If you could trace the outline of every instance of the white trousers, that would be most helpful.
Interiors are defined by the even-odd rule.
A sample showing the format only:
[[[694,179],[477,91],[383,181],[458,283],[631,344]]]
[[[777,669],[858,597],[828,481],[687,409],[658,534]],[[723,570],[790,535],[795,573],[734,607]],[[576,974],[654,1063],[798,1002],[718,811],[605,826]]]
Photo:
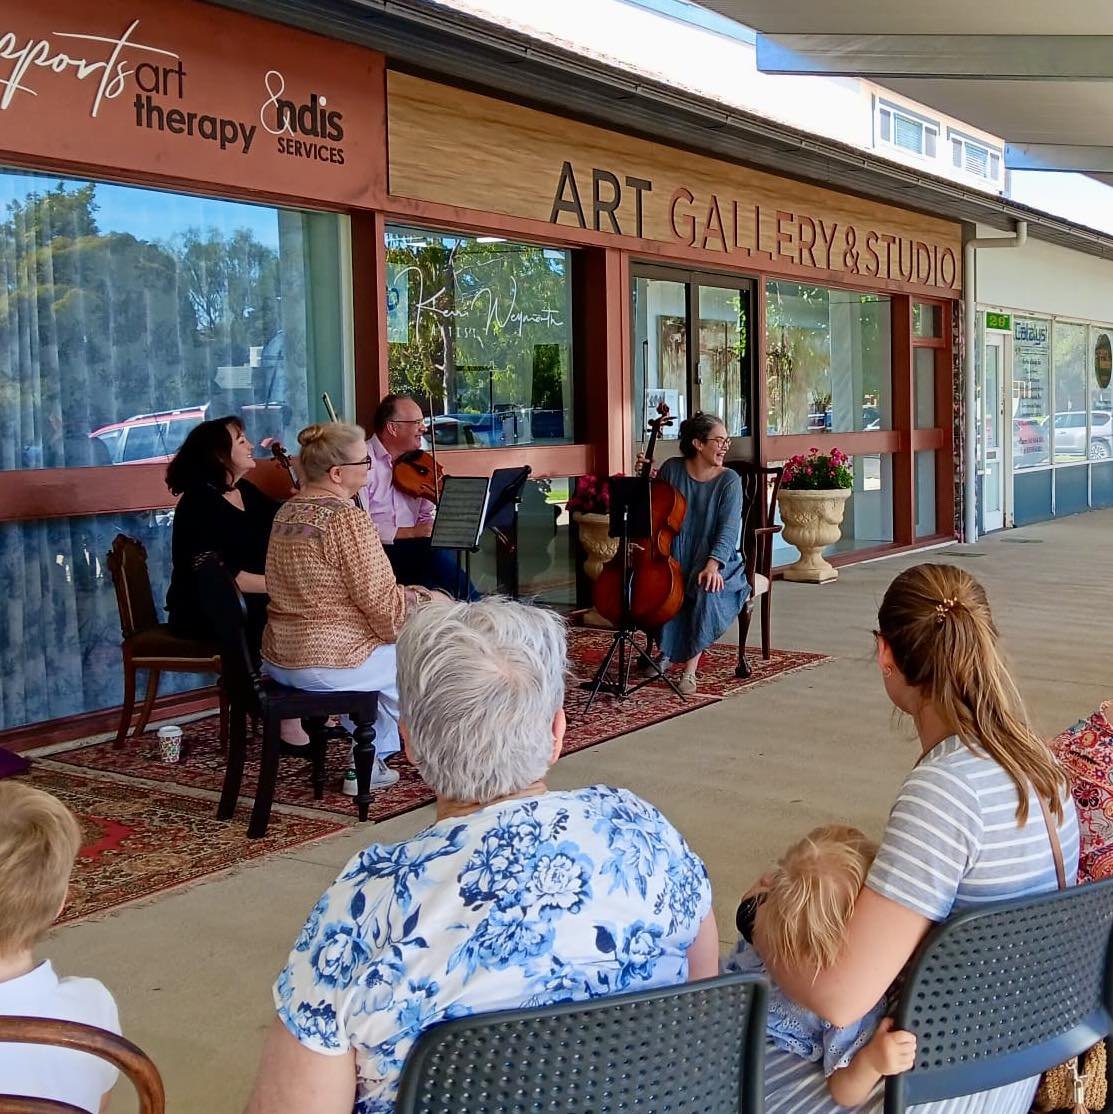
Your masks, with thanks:
[[[379,692],[378,711],[375,723],[375,752],[377,757],[385,758],[400,751],[400,740],[398,728],[399,706],[395,645],[386,644],[376,648],[364,662],[354,668],[285,668],[264,660],[263,664],[264,672],[280,684],[309,691],[334,691]],[[349,718],[344,716],[345,726],[351,729]]]

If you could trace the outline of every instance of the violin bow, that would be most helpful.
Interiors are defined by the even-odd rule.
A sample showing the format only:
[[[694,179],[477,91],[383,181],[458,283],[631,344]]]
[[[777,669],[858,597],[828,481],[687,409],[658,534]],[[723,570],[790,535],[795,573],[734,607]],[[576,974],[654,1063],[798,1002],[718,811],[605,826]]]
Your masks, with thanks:
[[[340,420],[335,409],[328,392],[322,392],[322,401],[330,421],[337,424]],[[351,497],[354,503],[360,510],[365,510],[362,501],[358,492]]]
[[[433,406],[433,397],[430,390],[428,397],[429,399],[429,409],[430,417],[429,428],[430,450],[433,461],[433,479],[434,489],[436,492],[438,505],[441,494],[441,482],[439,478],[436,457],[436,449],[435,426]]]

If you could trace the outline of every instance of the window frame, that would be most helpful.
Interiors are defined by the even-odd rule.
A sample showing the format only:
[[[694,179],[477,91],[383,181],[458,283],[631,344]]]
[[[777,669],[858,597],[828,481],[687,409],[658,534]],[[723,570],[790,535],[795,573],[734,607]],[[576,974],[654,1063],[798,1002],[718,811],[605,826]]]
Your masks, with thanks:
[[[874,110],[874,131],[875,145],[906,153],[933,163],[938,157],[939,143],[942,137],[941,121],[895,102],[881,97],[875,97]],[[900,116],[920,127],[922,141],[919,150],[904,145],[896,142],[895,116]],[[882,136],[882,114],[889,114],[889,138]],[[934,152],[929,154],[927,138],[930,133],[934,138]]]
[[[1002,178],[1003,150],[987,141],[973,136],[959,129],[948,127],[947,138],[952,147],[952,164],[955,169],[974,178],[994,183],[1000,183]],[[965,162],[966,149],[971,147],[984,151],[986,156],[986,174],[980,174],[970,169]],[[958,162],[954,161],[955,152],[954,147],[956,143],[961,145],[962,156]]]

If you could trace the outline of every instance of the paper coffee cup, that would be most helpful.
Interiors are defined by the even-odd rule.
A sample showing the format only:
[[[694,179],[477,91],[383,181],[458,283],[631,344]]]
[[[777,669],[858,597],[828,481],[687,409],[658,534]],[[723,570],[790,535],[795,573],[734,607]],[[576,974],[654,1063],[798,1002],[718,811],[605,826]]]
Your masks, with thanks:
[[[158,729],[159,750],[161,761],[168,764],[180,762],[181,752],[182,729],[175,725],[167,725]]]

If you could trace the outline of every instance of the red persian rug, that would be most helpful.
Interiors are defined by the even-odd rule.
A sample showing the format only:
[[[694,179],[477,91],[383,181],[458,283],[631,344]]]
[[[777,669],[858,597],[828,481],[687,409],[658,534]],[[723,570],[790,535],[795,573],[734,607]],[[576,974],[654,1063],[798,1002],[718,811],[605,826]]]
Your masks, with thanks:
[[[211,877],[275,852],[284,851],[344,830],[346,826],[323,816],[311,817],[275,810],[265,837],[254,841],[246,839],[247,809],[240,808],[231,823],[216,821],[213,801],[161,789],[88,776],[35,763],[31,772],[20,779],[59,798],[75,813],[84,836],[60,923],[69,923]]]
[[[567,755],[705,706],[740,691],[829,660],[825,654],[775,650],[767,663],[754,651],[749,658],[754,676],[745,680],[735,679],[736,649],[732,646],[713,646],[704,657],[699,693],[687,699],[677,696],[659,680],[623,700],[602,693],[585,713],[588,694],[579,684],[591,677],[612,642],[608,632],[573,627],[569,633],[569,681],[565,705],[569,723],[563,751]],[[149,733],[117,750],[109,742],[52,755],[49,761],[91,771],[108,772],[215,792],[221,789],[225,764],[219,750],[217,720],[213,716],[184,725],[182,760],[172,767],[160,762],[156,735]],[[327,786],[323,801],[313,800],[308,763],[285,757],[280,764],[274,803],[319,810],[355,820],[355,803],[339,791],[348,757],[338,745],[329,749]],[[379,822],[408,812],[433,801],[432,794],[402,754],[389,759],[389,764],[400,772],[400,781],[388,790],[374,792],[369,817]],[[242,791],[250,796],[258,777],[258,764],[248,753]]]

